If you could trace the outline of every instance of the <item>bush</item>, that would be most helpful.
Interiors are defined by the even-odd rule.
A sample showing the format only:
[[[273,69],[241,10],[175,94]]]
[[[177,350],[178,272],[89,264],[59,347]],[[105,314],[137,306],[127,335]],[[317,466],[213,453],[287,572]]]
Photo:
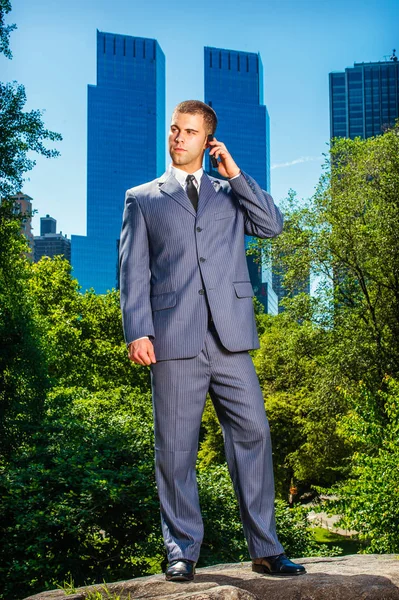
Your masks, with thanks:
[[[360,383],[358,393],[347,397],[352,409],[341,421],[341,433],[352,441],[357,447],[350,461],[351,471],[349,478],[331,492],[339,494],[339,501],[330,505],[331,510],[344,515],[342,522],[344,527],[358,531],[360,540],[367,544],[364,553],[399,553],[399,505],[398,501],[399,487],[399,381],[386,377],[384,383],[385,389],[375,393],[369,392],[364,384]]]
[[[0,561],[0,578],[5,582],[4,598],[22,597],[37,591],[51,588],[71,575],[76,584],[129,578],[159,569],[163,554],[153,462],[153,441],[150,396],[121,388],[112,392],[91,393],[80,389],[56,389],[50,394],[47,403],[47,416],[33,437],[31,447],[22,448],[0,474],[0,511],[2,515]]]

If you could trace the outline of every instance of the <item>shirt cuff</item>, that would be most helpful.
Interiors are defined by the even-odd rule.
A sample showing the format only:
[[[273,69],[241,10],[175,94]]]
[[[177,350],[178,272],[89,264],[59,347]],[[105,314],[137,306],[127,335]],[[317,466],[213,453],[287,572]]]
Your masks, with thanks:
[[[231,181],[237,178],[241,175],[241,170],[237,175],[231,178],[229,178],[229,181]]]
[[[141,339],[149,339],[149,337],[148,336],[145,336],[138,338],[132,341],[128,344],[129,347],[131,343],[132,345],[132,343]]]

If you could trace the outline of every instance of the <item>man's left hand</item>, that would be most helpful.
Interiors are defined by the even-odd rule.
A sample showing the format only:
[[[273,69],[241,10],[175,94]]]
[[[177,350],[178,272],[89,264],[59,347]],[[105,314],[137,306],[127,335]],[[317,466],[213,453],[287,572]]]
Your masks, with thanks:
[[[218,171],[220,175],[229,179],[236,176],[240,173],[240,169],[237,165],[228,151],[224,143],[219,141],[214,137],[213,140],[208,142],[210,149],[209,154],[214,156],[218,159]]]

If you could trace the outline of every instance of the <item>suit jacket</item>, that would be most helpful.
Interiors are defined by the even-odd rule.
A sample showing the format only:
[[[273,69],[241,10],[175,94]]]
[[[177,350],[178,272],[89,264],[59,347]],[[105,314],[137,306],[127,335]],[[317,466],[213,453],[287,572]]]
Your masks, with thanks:
[[[208,324],[208,304],[217,332],[224,347],[233,352],[258,348],[259,344],[252,301],[253,293],[246,261],[244,234],[264,238],[276,236],[282,231],[283,218],[270,195],[245,173],[230,181],[218,180],[204,173],[201,180],[197,213],[194,209],[186,193],[170,171],[160,178],[127,191],[120,241],[120,290],[123,325],[126,343],[146,335],[153,338],[156,360],[164,360],[196,357],[202,349]]]

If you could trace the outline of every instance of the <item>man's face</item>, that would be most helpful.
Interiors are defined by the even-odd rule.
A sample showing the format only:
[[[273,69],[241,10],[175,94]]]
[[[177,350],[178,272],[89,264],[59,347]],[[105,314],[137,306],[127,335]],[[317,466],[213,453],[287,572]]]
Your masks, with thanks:
[[[207,146],[207,132],[205,128],[204,117],[200,114],[192,114],[175,112],[172,117],[169,135],[169,150],[173,165],[189,173],[193,173],[202,166],[203,154]]]

